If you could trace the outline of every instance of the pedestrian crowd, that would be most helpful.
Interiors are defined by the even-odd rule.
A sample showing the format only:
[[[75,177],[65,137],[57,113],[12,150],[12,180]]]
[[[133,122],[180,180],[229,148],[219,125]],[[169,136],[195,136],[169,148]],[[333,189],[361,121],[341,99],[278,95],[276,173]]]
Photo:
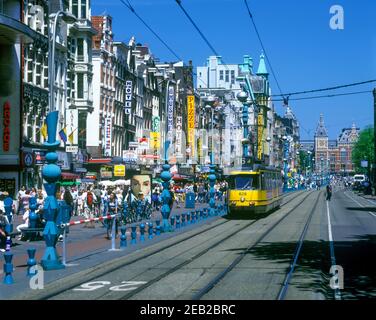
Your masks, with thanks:
[[[134,212],[134,216],[129,219],[124,219],[127,223],[139,221],[142,219],[150,219],[151,211],[160,212],[163,203],[162,196],[163,186],[159,183],[154,183],[150,189],[150,194],[143,194],[141,189],[136,195],[129,185],[121,186],[102,186],[96,183],[92,185],[88,185],[61,187],[58,182],[55,196],[59,206],[66,208],[67,216],[57,218],[60,223],[67,223],[74,216],[82,217],[86,219],[98,218],[103,215],[122,213],[125,207],[130,212]],[[44,205],[47,195],[43,189],[29,188],[22,186],[14,199],[10,217],[17,216],[22,217],[22,222],[15,227],[16,231],[20,234],[17,239],[22,240],[22,230],[30,227],[30,198],[36,198],[36,208],[34,211],[36,215],[36,228],[43,228],[46,222],[44,218],[43,211]],[[170,188],[170,200],[169,204],[170,208],[175,204],[177,208],[183,207],[188,193],[194,193],[194,198],[197,203],[208,203],[210,198],[210,185],[206,182],[201,182],[174,182]],[[0,192],[0,249],[5,246],[7,234],[5,227],[9,222],[8,216],[5,214],[4,203],[4,199],[10,195],[6,192]],[[220,181],[215,184],[214,188],[215,192],[214,196],[215,200],[222,201],[226,196],[228,186],[226,181]],[[85,228],[95,228],[95,224],[92,221],[84,225]],[[62,230],[58,239],[62,240]],[[117,221],[116,228],[119,226]]]

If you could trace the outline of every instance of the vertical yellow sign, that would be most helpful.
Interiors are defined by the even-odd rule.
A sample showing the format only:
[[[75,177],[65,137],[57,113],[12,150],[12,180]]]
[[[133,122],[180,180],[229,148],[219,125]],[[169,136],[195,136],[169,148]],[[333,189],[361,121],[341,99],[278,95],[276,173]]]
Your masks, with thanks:
[[[191,158],[193,158],[195,154],[195,99],[193,95],[189,95],[188,97],[187,95],[188,116],[188,135],[187,140],[191,150]]]
[[[263,149],[263,141],[264,141],[263,137],[264,129],[263,118],[263,114],[261,113],[262,114],[258,114],[258,122],[257,120],[258,126],[258,135],[257,139],[258,141],[257,148],[258,146],[257,155],[258,160],[260,160],[262,159]]]

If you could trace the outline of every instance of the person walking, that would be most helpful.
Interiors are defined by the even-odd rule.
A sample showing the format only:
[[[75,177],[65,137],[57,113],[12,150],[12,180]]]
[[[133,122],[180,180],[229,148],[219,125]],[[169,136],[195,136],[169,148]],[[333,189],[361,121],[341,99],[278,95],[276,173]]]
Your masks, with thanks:
[[[118,213],[118,200],[114,192],[112,192],[109,197],[107,205],[108,207],[108,213],[109,215],[113,215]],[[111,232],[113,223],[115,223],[115,232],[116,238],[118,235],[118,217],[116,217],[109,220],[107,220],[107,237],[110,241],[111,239]]]
[[[332,194],[332,187],[331,185],[327,185],[326,188],[326,200],[329,201],[331,200]]]

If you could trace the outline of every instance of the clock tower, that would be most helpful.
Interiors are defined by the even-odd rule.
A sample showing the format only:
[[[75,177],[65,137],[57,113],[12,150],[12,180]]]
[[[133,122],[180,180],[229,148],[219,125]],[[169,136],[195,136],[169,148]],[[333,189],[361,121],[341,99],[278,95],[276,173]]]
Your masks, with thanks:
[[[314,140],[315,138],[315,157],[316,171],[320,171],[320,167],[322,164],[322,162],[326,162],[328,158],[328,147],[329,149],[328,142],[328,136],[326,128],[324,124],[324,121],[323,114],[320,114],[320,119],[316,130]]]

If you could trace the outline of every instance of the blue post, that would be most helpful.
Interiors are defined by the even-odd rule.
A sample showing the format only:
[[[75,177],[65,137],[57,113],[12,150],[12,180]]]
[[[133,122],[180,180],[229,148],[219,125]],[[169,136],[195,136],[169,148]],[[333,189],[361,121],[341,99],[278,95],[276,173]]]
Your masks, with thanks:
[[[204,219],[203,210],[199,210],[198,212],[196,211],[197,212],[199,217],[198,220],[200,221]]]
[[[195,211],[192,211],[191,216],[191,223],[194,224],[196,223],[196,218],[197,220],[196,213]]]
[[[181,217],[182,216],[181,226],[184,227],[186,224],[186,213],[182,213]]]
[[[160,220],[156,220],[156,235],[160,235],[161,233],[161,231]]]
[[[5,274],[3,282],[5,284],[13,284],[14,282],[12,275],[13,270],[13,266],[12,262],[13,254],[10,252],[5,252],[4,255],[5,263],[3,267],[4,272]]]
[[[187,212],[187,224],[191,224],[191,212]]]
[[[214,216],[215,212],[215,189],[214,187],[216,179],[215,171],[215,167],[212,163],[210,166],[210,173],[208,177],[210,186],[210,202],[209,200],[210,210],[209,215],[212,216]]]
[[[145,225],[146,224],[142,223],[140,225],[140,240],[141,242],[145,241],[145,235],[144,237],[145,231]]]
[[[151,221],[148,225],[149,227],[148,229],[149,233],[149,237],[147,238],[152,239],[153,239],[153,224]]]
[[[46,119],[48,135],[48,140],[44,144],[49,151],[46,155],[46,160],[48,164],[43,167],[42,172],[43,179],[47,181],[44,185],[47,194],[47,198],[45,199],[43,211],[46,224],[43,233],[46,244],[46,249],[42,259],[41,264],[44,270],[53,270],[66,268],[59,259],[56,249],[58,230],[55,222],[58,214],[58,204],[55,196],[56,192],[56,182],[61,178],[61,169],[56,163],[58,159],[58,155],[55,151],[60,144],[60,142],[56,140],[56,134],[58,119],[58,111],[52,111],[47,115]]]
[[[29,200],[29,207],[30,211],[29,216],[29,221],[30,228],[36,228],[37,220],[38,218],[36,213],[35,212],[36,208],[37,210],[37,201],[35,197],[31,197]]]
[[[174,229],[175,221],[175,217],[173,216],[170,217],[171,227],[171,231],[175,230]]]
[[[136,226],[132,226],[131,229],[132,230],[131,233],[131,244],[136,244],[137,241],[136,240],[137,235],[136,228],[137,228]]]
[[[176,215],[176,229],[180,229],[180,215]]]
[[[126,227],[124,226],[122,226],[120,230],[121,231],[120,244],[120,248],[124,248],[127,247],[126,229]]]
[[[172,177],[170,171],[170,166],[167,162],[167,159],[166,162],[162,167],[163,169],[160,176],[163,181],[163,190],[161,196],[161,197],[163,204],[161,210],[162,215],[163,219],[163,229],[162,227],[163,232],[167,232],[172,231],[172,227],[170,225],[168,220],[171,212],[169,202],[170,204],[171,199],[170,190],[169,192],[170,186],[170,181]]]
[[[8,197],[4,199],[4,207],[5,213],[9,222],[9,224],[6,224],[5,228],[5,232],[8,234],[12,233],[13,231],[13,218],[12,211],[13,199],[10,197]]]
[[[29,257],[27,261],[27,267],[28,265],[27,272],[27,276],[32,276],[36,274],[37,272],[36,270],[32,271],[31,272],[32,266],[33,268],[36,264],[36,260],[35,257],[36,249],[34,248],[29,248],[28,250],[27,248],[28,257]]]

